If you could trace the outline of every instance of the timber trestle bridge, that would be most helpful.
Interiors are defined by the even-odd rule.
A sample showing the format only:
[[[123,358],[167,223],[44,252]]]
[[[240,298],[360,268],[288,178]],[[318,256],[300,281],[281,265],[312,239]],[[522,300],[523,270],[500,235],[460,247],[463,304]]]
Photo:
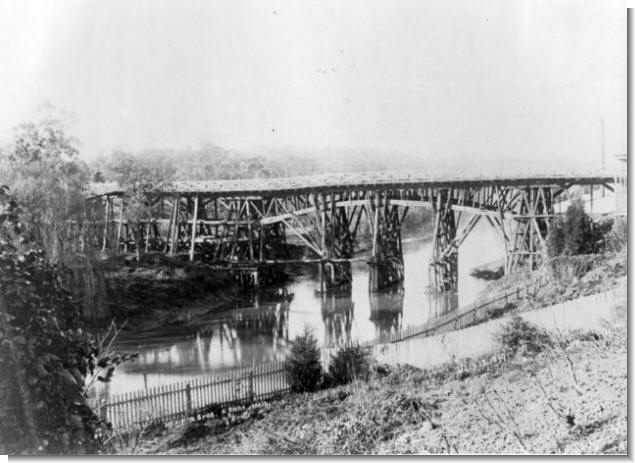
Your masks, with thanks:
[[[459,175],[452,173],[431,176],[425,173],[409,172],[375,172],[288,178],[215,181],[181,181],[157,184],[152,187],[145,220],[127,220],[126,215],[128,196],[124,190],[112,183],[92,184],[87,194],[89,201],[101,212],[99,241],[94,244],[108,254],[130,252],[140,246],[143,250],[185,256],[189,259],[226,263],[236,267],[253,268],[296,261],[317,262],[320,269],[320,290],[324,292],[350,285],[352,278],[351,262],[357,258],[363,228],[369,250],[370,290],[376,291],[404,280],[404,268],[400,227],[410,208],[430,207],[434,215],[433,253],[430,263],[430,287],[438,292],[457,288],[458,252],[461,245],[479,221],[485,221],[492,227],[505,248],[505,271],[510,272],[524,265],[535,266],[540,262],[551,221],[556,215],[556,207],[572,186],[603,187],[613,191],[614,176],[591,173],[543,173],[515,175]],[[289,258],[287,240],[291,236],[307,250],[302,257]],[[267,284],[256,276],[254,284]]]

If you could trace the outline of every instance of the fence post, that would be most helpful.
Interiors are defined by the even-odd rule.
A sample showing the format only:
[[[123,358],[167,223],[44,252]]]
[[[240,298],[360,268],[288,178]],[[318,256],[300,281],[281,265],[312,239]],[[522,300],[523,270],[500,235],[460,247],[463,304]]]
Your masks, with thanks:
[[[107,417],[107,405],[108,401],[107,397],[103,396],[101,396],[99,400],[100,402],[100,418],[104,421],[106,421]]]
[[[250,370],[249,377],[249,388],[248,395],[250,400],[253,401],[255,396],[254,391],[254,371],[253,366]]]
[[[186,385],[186,397],[187,403],[186,401],[187,407],[187,412],[188,416],[191,415],[192,411],[192,407],[191,388],[189,381]]]

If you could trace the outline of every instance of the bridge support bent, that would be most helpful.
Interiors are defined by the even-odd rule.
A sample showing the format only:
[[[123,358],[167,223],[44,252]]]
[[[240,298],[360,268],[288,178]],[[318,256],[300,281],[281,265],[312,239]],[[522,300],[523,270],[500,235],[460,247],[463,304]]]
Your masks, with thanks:
[[[517,198],[515,203],[516,209],[513,219],[514,224],[513,228],[514,232],[506,264],[506,273],[512,272],[522,266],[534,269],[541,263],[543,255],[546,250],[546,240],[551,222],[554,216],[553,199],[553,189],[547,186],[518,188]]]
[[[372,225],[373,237],[371,258],[368,263],[370,267],[369,278],[369,291],[375,292],[392,286],[404,280],[404,266],[401,236],[401,221],[397,205],[382,204],[378,197],[371,204],[372,217],[370,221]]]
[[[436,197],[436,201],[432,201],[435,218],[435,222],[433,240],[433,254],[429,269],[430,287],[433,291],[439,292],[457,289],[458,281],[458,252],[455,243],[457,231],[457,224],[451,204],[451,191],[447,190],[440,190]]]
[[[352,267],[350,261],[341,261],[335,259],[349,259],[353,257],[354,239],[354,233],[351,229],[351,216],[345,208],[336,208],[332,205],[327,209],[323,196],[322,201],[322,217],[321,222],[322,228],[321,233],[323,241],[323,259],[320,265],[320,292],[349,291],[352,285]]]

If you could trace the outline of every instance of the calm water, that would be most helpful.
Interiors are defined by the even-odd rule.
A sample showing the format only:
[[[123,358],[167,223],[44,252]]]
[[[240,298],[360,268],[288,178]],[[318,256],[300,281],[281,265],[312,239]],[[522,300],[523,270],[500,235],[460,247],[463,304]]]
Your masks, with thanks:
[[[421,324],[436,316],[469,304],[488,283],[470,276],[469,272],[474,266],[502,258],[503,250],[486,224],[480,222],[461,248],[459,255],[459,288],[456,294],[431,295],[427,293],[428,265],[432,251],[431,242],[413,237],[404,240],[405,279],[402,291],[368,294],[368,266],[362,262],[353,263],[353,284],[351,297],[322,296],[314,292],[319,282],[316,277],[303,276],[279,289],[279,297],[262,297],[240,308],[204,317],[192,328],[167,328],[121,338],[116,347],[118,350],[139,352],[136,361],[119,366],[109,387],[111,393],[125,392],[183,380],[215,371],[265,362],[283,360],[290,340],[303,331],[305,326],[311,327],[321,343],[326,344],[339,339],[369,339],[379,334],[411,325]]]

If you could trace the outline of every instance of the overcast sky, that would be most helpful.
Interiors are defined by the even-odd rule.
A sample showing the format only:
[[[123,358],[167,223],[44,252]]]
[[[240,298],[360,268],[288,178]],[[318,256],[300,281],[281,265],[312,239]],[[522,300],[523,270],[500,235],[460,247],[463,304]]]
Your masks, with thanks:
[[[624,2],[595,0],[195,0],[50,1],[0,0],[0,137],[7,141],[13,126],[30,117],[44,100],[75,115],[77,122],[73,128],[86,156],[120,147],[131,149],[196,147],[203,141],[241,150],[257,146],[340,147],[382,150],[449,159],[463,156],[508,159],[599,159],[601,150],[601,118],[605,118],[607,154],[626,150],[626,10]]]

